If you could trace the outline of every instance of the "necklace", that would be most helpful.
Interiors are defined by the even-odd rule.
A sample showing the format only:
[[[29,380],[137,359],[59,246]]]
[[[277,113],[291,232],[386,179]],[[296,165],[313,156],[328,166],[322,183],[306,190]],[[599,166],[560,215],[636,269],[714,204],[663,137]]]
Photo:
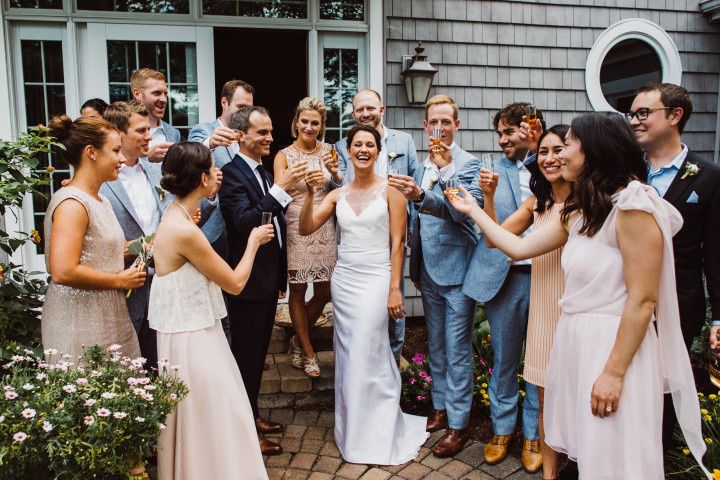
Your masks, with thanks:
[[[309,151],[304,149],[297,145],[297,141],[293,142],[293,146],[302,153],[306,155],[311,155],[315,153],[322,145],[322,143],[317,141],[315,147]]]
[[[173,204],[174,203],[180,207],[184,212],[189,220],[192,221],[192,218],[184,206],[175,200],[173,200]]]

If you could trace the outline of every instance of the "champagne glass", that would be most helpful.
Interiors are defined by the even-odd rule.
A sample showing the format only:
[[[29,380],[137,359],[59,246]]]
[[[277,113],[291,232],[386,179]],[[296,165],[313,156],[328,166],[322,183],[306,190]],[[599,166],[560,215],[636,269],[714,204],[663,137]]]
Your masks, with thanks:
[[[445,194],[452,194],[456,195],[460,192],[459,188],[460,184],[459,179],[455,178],[450,178],[446,183],[444,191]]]
[[[488,170],[494,173],[494,162],[492,154],[486,153],[481,155],[480,162],[480,167]]]
[[[431,145],[438,145],[441,143],[442,139],[442,126],[439,124],[435,124],[432,128],[431,136],[432,140],[431,141]]]
[[[332,146],[331,144],[330,152],[332,159],[333,163],[337,162],[338,160],[338,155],[337,150],[334,144]]]
[[[527,122],[530,128],[532,129],[536,125],[537,121],[537,109],[535,105],[531,104],[527,107],[526,119],[527,117]]]
[[[262,211],[261,225],[266,225],[271,223],[272,219],[272,213],[270,212]]]

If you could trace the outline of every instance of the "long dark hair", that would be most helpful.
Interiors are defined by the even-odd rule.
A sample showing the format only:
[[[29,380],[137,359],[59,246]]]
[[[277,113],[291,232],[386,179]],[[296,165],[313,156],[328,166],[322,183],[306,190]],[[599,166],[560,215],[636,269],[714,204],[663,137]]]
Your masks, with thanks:
[[[573,192],[568,198],[562,211],[562,220],[566,221],[572,212],[579,210],[583,217],[583,223],[579,233],[591,237],[599,231],[612,209],[612,195],[629,184],[633,180],[647,181],[647,167],[645,163],[642,150],[635,138],[632,129],[622,116],[613,112],[592,112],[576,117],[571,123],[569,135],[580,141],[585,158],[583,170],[575,181]]]
[[[161,166],[162,176],[160,183],[161,187],[176,196],[181,198],[186,196],[198,187],[203,174],[210,174],[212,163],[211,151],[205,146],[196,142],[182,141],[172,145],[167,152]]]
[[[539,159],[539,153],[535,161],[527,165],[527,169],[530,171],[531,175],[529,186],[537,201],[535,210],[540,214],[551,208],[555,201],[552,196],[552,186],[542,173],[538,163]],[[537,146],[541,145],[544,138],[551,134],[557,135],[563,142],[570,127],[565,124],[557,124],[544,131],[539,138]]]

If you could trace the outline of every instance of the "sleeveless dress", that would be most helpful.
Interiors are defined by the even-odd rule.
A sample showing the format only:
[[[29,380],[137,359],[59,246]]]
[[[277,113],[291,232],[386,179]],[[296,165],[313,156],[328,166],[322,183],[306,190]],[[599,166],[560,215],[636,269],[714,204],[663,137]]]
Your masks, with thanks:
[[[231,351],[219,320],[227,315],[221,290],[187,261],[178,269],[166,275],[155,275],[151,288],[148,317],[150,327],[157,331],[158,358],[179,366],[178,375],[190,388],[190,393],[169,417],[158,441],[158,474],[160,480],[194,480],[199,479],[254,480],[268,479],[261,454],[252,411],[239,370]]]
[[[548,364],[556,328],[561,312],[558,304],[564,289],[564,279],[560,261],[563,247],[557,249],[532,259],[528,324],[526,342],[525,359],[523,377],[527,382],[541,387],[545,386],[545,374]],[[548,224],[558,222],[563,204],[555,203],[541,214],[533,210],[534,221],[532,229],[539,229]]]
[[[546,377],[545,420],[546,442],[550,447],[577,461],[581,479],[659,480],[664,478],[661,432],[664,390],[671,393],[681,428],[693,454],[700,463],[705,447],[701,434],[699,406],[688,355],[680,329],[675,282],[672,237],[682,226],[682,218],[675,208],[660,198],[651,186],[634,181],[613,197],[614,206],[600,230],[592,237],[578,234],[582,219],[573,222],[562,256],[562,265],[565,275],[565,291],[560,302],[562,315],[558,324]],[[593,417],[590,404],[592,387],[603,369],[615,341],[623,310],[628,296],[615,225],[618,210],[641,210],[652,214],[663,235],[663,258],[658,290],[655,325],[651,323],[626,372],[617,411],[607,418]]]
[[[299,181],[286,192],[292,197],[292,201],[288,206],[286,211],[288,275],[289,283],[329,282],[336,260],[336,246],[335,219],[331,218],[314,233],[307,236],[300,236],[299,231],[299,218],[301,209],[308,192],[305,181]],[[329,152],[332,147],[328,144],[323,143],[319,151],[312,155],[302,152],[293,145],[282,150],[287,160],[288,167],[298,163],[313,160],[319,163],[324,174],[323,185],[317,189],[314,198],[315,207],[319,206],[327,194],[332,190],[331,183],[331,176],[322,162],[322,156]]]
[[[42,342],[45,349],[53,348],[72,357],[75,362],[83,353],[85,348],[98,344],[104,346],[119,344],[123,355],[135,358],[140,356],[138,340],[129,316],[124,296],[124,291],[115,289],[99,290],[82,289],[55,283],[51,281],[46,294],[41,319]],[[82,204],[88,214],[88,224],[83,241],[80,264],[99,272],[119,273],[124,270],[124,256],[125,237],[109,202],[105,197],[99,194],[100,200],[73,186],[68,186],[60,189],[51,197],[44,221],[46,266],[49,272],[50,249],[53,215],[57,207],[66,199],[73,199]]]
[[[390,283],[389,215],[384,184],[374,192],[364,192],[365,196],[343,187],[336,206],[336,213],[341,239],[338,248],[338,261],[331,280],[331,290],[334,308],[335,392],[335,440],[342,457],[348,462],[365,464],[388,465],[402,464],[414,459],[428,436],[426,430],[426,418],[403,413],[400,408],[401,378],[389,343],[387,302]]]

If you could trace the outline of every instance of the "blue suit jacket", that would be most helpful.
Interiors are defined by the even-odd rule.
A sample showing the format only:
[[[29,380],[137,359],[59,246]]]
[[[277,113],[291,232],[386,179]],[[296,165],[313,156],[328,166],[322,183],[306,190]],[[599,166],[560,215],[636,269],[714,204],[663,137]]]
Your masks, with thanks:
[[[166,138],[168,143],[176,143],[181,140],[181,136],[180,132],[165,121],[161,120],[161,125]]]
[[[415,282],[419,282],[421,272],[423,267],[435,283],[442,286],[462,285],[464,280],[466,269],[478,240],[478,236],[473,221],[456,211],[443,195],[444,182],[438,181],[429,189],[425,189],[425,197],[419,205],[413,202],[411,225],[412,225],[410,264],[410,278]],[[480,197],[480,190],[475,180],[480,167],[480,161],[457,145],[451,150],[456,169],[453,178],[459,179],[462,185],[476,198]],[[417,169],[414,176],[417,184],[421,184],[425,169],[424,165]]]
[[[127,192],[123,186],[121,180],[117,179],[113,181],[104,183],[99,191],[110,201],[114,212],[123,230],[126,240],[134,240],[145,235],[140,225],[139,217],[132,204]],[[134,326],[138,331],[147,313],[151,281],[153,272],[149,270],[147,281],[143,287],[135,289],[131,295],[126,301],[129,313]],[[161,202],[156,186],[159,185],[162,174],[160,164],[149,162],[145,157],[140,160],[152,189],[153,194],[159,214],[162,215],[164,209],[173,198],[172,194],[166,193]]]
[[[499,249],[487,247],[482,236],[473,253],[463,286],[463,293],[479,302],[484,302],[492,299],[500,289],[504,282],[513,261]],[[499,224],[501,223],[519,208],[522,202],[521,197],[520,182],[517,164],[504,156],[499,160],[495,162],[495,169],[499,176],[499,182],[494,197],[494,204]],[[530,157],[527,162],[534,161],[534,157]]]
[[[399,173],[403,175],[414,176],[417,168],[417,155],[415,145],[411,135],[402,131],[391,129],[385,126],[389,136],[386,140],[386,147],[389,153],[396,153],[397,155],[393,161],[388,158],[389,165],[396,167]],[[347,138],[341,138],[335,145],[338,154],[339,168],[343,176],[345,184],[351,182],[354,177],[354,168],[348,156],[347,142]]]
[[[208,240],[217,251],[219,246],[215,244],[225,231],[226,227],[219,205],[219,199],[212,203],[204,198],[200,206],[203,214],[199,225]],[[210,136],[215,129],[222,126],[219,120],[217,119],[212,122],[201,123],[192,127],[187,140],[200,143]],[[222,169],[224,166],[232,161],[232,156],[228,147],[217,147],[212,152],[216,167]],[[222,251],[226,248],[223,246]]]

